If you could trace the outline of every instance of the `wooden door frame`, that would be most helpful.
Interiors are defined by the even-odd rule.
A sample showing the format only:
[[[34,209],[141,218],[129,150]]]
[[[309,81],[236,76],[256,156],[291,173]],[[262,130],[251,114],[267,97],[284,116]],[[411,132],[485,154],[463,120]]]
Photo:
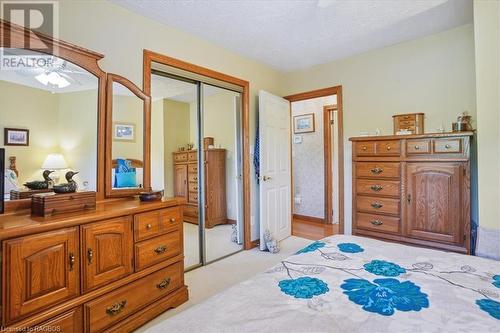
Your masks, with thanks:
[[[291,103],[294,102],[333,95],[337,95],[337,106],[336,110],[338,113],[338,146],[339,158],[338,162],[339,166],[339,191],[338,195],[339,199],[339,233],[344,234],[344,149],[343,126],[343,108],[342,85],[330,87],[286,96],[284,98],[290,102],[290,112],[292,124],[290,135],[293,136],[293,121]],[[324,172],[325,182],[325,220],[327,224],[332,222],[331,212],[332,208],[332,180],[333,176],[331,171],[332,167],[331,146],[331,130],[329,134],[330,139],[326,141],[326,129],[331,127],[325,125],[325,116],[324,118],[324,134],[325,168]],[[293,208],[293,171],[292,154],[291,156],[291,164],[292,172],[291,181],[292,203]],[[325,114],[325,108],[331,109],[331,106],[325,106],[323,111]]]
[[[143,50],[143,90],[147,95],[151,95],[151,65],[154,62],[169,66],[200,75],[235,85],[242,88],[242,154],[243,172],[242,176],[243,180],[243,213],[244,249],[248,250],[256,246],[257,243],[251,241],[251,213],[250,190],[250,150],[249,146],[250,142],[249,135],[249,93],[250,85],[248,81],[190,63],[171,57],[145,49]]]

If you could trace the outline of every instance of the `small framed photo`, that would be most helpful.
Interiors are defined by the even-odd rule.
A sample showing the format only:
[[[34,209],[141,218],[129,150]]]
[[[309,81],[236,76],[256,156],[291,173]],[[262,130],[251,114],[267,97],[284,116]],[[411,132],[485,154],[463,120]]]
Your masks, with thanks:
[[[113,125],[113,141],[130,142],[135,142],[135,124],[133,123],[114,122]]]
[[[295,134],[302,133],[306,133],[315,132],[315,116],[312,112],[311,114],[307,114],[296,116],[293,117],[294,131]]]
[[[9,128],[4,128],[4,145],[7,146],[29,146],[29,130],[27,129]]]

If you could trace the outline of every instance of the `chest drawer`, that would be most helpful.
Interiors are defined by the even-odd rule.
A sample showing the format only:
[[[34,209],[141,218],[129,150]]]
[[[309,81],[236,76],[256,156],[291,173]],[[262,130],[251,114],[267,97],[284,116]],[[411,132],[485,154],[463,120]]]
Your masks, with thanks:
[[[356,200],[357,206],[357,211],[363,211],[378,214],[378,213],[398,215],[400,211],[400,199],[394,199],[386,198],[363,196],[358,196]]]
[[[157,299],[166,295],[178,288],[183,284],[182,273],[183,275],[183,265],[179,262],[158,271],[138,280],[96,299],[84,305],[85,323],[85,329],[87,333],[100,332],[117,322],[127,317],[143,307]]]
[[[51,332],[74,333],[79,333],[83,332],[83,312],[81,307],[76,307],[78,308],[73,309],[54,318],[35,327],[33,331],[36,332]],[[30,330],[26,330],[29,332]]]
[[[357,156],[371,156],[375,155],[375,142],[356,142],[355,145],[355,151]]]
[[[188,176],[188,181],[191,183],[197,183],[198,181],[198,174],[196,173],[189,173]]]
[[[138,214],[134,215],[134,230],[135,242],[154,237],[166,232],[174,230],[180,225],[182,218],[181,207],[173,207],[160,210]]]
[[[428,139],[423,139],[421,140],[407,140],[406,145],[407,154],[410,155],[426,154],[430,154],[431,153],[431,149],[430,140]]]
[[[198,192],[189,192],[188,198],[188,202],[191,203],[198,203]]]
[[[356,162],[356,177],[375,178],[400,178],[400,163],[396,162]]]
[[[399,233],[400,225],[400,220],[399,218],[380,215],[372,214],[361,213],[357,213],[356,225],[358,229],[359,228],[374,231],[382,232]]]
[[[390,141],[377,141],[376,144],[376,155],[383,156],[399,156],[401,148],[400,147],[400,141],[398,140],[394,140]]]
[[[185,205],[184,208],[184,215],[187,216],[194,217],[198,217],[199,212],[198,211],[198,206]]]
[[[390,196],[399,197],[400,193],[400,181],[376,180],[364,179],[360,179],[356,181],[356,190],[358,194],[378,195],[383,196]]]
[[[440,153],[438,154],[449,153],[455,153],[453,154],[461,153],[462,151],[461,139],[459,138],[455,138],[457,139],[435,139],[433,143],[433,149],[434,153]]]
[[[198,184],[196,183],[189,183],[189,191],[192,192],[197,192],[198,190]]]
[[[174,153],[174,162],[186,162],[188,159],[188,153]]]
[[[193,164],[192,163],[188,164],[188,172],[190,173],[194,173],[196,174],[198,170],[198,168],[197,164]]]
[[[150,266],[177,255],[181,253],[181,248],[182,240],[181,238],[182,234],[179,229],[172,232],[135,244],[135,267],[137,271]]]
[[[188,161],[197,161],[197,152],[195,151],[191,152],[186,153],[188,154]]]

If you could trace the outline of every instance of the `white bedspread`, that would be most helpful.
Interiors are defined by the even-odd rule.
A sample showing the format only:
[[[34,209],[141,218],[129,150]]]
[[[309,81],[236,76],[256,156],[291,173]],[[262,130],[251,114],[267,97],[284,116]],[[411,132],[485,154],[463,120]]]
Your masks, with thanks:
[[[359,237],[338,235],[315,242],[271,269],[231,288],[151,328],[147,332],[177,333],[184,332],[267,332],[484,332],[500,332],[500,262],[476,257],[400,245]]]

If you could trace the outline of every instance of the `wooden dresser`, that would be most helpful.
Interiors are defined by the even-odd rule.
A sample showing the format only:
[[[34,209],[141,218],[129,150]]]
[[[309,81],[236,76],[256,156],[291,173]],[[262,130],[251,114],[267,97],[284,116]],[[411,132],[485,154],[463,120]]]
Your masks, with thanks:
[[[215,225],[227,223],[226,190],[226,168],[225,164],[226,154],[226,149],[209,149],[204,151],[205,181],[205,228],[213,228]],[[184,209],[184,220],[191,223],[198,224],[198,175],[197,150],[189,150],[191,151],[173,152],[174,170],[174,195],[177,197],[184,197],[187,203]]]
[[[58,215],[47,218],[31,217],[28,212],[0,215],[0,240],[2,244],[2,321],[2,328],[13,331],[30,327],[46,331],[69,332],[130,332],[170,308],[177,306],[188,300],[187,288],[184,284],[182,217],[183,199],[167,199],[160,202],[142,203],[134,199],[121,199],[98,203],[96,210]]]
[[[449,133],[397,136],[355,137],[350,139],[353,143],[353,234],[366,236],[469,254],[470,240],[470,143],[473,132]]]

